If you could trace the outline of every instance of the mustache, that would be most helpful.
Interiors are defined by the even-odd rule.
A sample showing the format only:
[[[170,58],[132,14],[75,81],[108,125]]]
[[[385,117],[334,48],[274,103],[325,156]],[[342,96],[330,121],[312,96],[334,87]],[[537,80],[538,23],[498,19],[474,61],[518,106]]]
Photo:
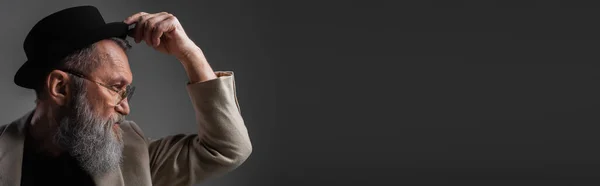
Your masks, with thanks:
[[[115,114],[112,118],[111,116],[111,121],[110,119],[111,124],[116,123],[123,123],[121,122],[125,121],[125,116],[121,114]]]
[[[119,124],[124,122],[125,120],[125,116],[120,114],[115,114],[106,120],[105,121],[103,129],[104,127],[107,130],[111,128],[112,128],[113,124],[119,123]]]

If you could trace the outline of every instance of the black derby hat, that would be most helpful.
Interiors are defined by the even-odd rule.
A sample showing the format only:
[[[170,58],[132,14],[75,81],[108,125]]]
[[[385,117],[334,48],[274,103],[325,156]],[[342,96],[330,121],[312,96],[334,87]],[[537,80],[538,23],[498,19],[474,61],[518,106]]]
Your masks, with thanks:
[[[23,46],[28,60],[22,65],[15,75],[14,81],[17,85],[25,88],[34,89],[46,76],[51,70],[55,69],[61,60],[70,54],[101,40],[116,37],[126,39],[128,30],[128,25],[123,22],[118,22],[106,23],[97,8],[92,6],[79,6],[65,9],[52,14],[42,19],[31,29],[26,38]]]

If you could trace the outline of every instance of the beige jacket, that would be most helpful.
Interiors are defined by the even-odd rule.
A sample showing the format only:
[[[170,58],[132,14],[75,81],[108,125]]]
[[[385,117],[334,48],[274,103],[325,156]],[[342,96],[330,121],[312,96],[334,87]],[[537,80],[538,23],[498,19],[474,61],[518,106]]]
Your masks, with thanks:
[[[141,129],[132,120],[122,123],[124,146],[124,161],[119,170],[103,176],[97,176],[93,178],[97,186],[137,186],[160,185],[170,186],[191,185],[199,182],[210,176],[222,174],[232,170],[244,162],[251,153],[252,148],[248,133],[241,115],[236,96],[233,72],[217,72],[218,78],[205,82],[187,85],[187,89],[196,112],[196,120],[199,127],[198,134],[189,135],[179,134],[151,141],[145,137]],[[20,186],[24,141],[24,127],[33,110],[21,118],[9,124],[0,127],[0,186]]]

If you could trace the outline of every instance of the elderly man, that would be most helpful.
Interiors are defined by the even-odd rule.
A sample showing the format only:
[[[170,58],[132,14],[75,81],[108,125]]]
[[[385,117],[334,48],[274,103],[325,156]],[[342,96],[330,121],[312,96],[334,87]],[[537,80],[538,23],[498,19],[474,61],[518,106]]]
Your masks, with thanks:
[[[15,83],[22,87],[35,90],[37,98],[35,108],[21,118],[0,128],[0,185],[103,185],[107,186],[124,185],[190,185],[201,181],[208,177],[231,171],[245,161],[252,151],[250,140],[241,115],[235,94],[235,86],[232,72],[213,72],[202,52],[186,34],[176,17],[166,12],[153,14],[141,12],[133,15],[120,22],[106,24],[97,9],[92,6],[80,6],[65,9],[45,17],[34,26],[25,39],[24,48],[28,59],[15,75]],[[135,90],[131,83],[133,78],[125,51],[130,47],[125,39],[129,35],[138,43],[143,42],[159,51],[176,57],[181,63],[189,78],[187,89],[195,110],[198,129],[197,134],[190,135],[178,134],[155,140],[148,140],[136,123],[123,119],[130,111],[128,103]]]

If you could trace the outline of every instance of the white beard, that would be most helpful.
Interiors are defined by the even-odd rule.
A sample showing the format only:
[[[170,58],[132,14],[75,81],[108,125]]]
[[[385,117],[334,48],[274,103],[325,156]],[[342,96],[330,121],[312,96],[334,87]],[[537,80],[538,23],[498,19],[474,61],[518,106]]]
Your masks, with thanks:
[[[117,123],[121,123],[125,118],[121,115],[117,115],[107,119],[103,119],[93,112],[92,108],[85,96],[85,90],[82,82],[79,83],[80,87],[75,87],[84,91],[79,91],[74,94],[73,101],[66,117],[62,118],[59,123],[59,128],[55,138],[60,145],[69,152],[69,155],[75,158],[83,170],[87,171],[89,175],[103,175],[109,172],[114,171],[120,166],[122,159],[123,142],[121,137],[122,133],[121,129],[113,130],[112,124]]]

